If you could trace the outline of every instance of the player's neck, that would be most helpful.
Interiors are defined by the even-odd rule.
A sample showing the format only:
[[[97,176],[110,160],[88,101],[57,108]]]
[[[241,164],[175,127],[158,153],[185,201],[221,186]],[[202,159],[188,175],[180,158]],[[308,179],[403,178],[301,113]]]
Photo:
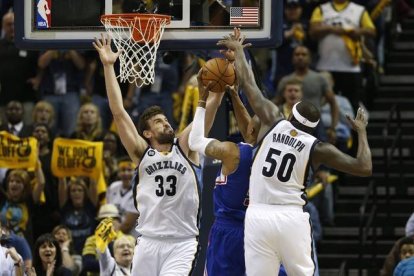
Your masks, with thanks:
[[[172,144],[173,143],[160,144],[156,142],[152,142],[151,145],[151,147],[155,149],[159,152],[169,152],[171,150]]]

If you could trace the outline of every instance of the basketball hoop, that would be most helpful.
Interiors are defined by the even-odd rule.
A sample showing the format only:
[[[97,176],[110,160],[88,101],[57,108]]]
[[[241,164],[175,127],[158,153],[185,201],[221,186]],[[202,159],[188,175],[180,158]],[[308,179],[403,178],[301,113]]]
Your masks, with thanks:
[[[153,84],[155,75],[154,69],[156,60],[157,50],[165,28],[171,22],[171,17],[167,15],[131,13],[132,14],[114,14],[101,16],[101,21],[109,35],[113,40],[118,51],[122,51],[120,55],[120,72],[118,76],[122,82],[128,81],[135,84],[140,87],[143,85]]]

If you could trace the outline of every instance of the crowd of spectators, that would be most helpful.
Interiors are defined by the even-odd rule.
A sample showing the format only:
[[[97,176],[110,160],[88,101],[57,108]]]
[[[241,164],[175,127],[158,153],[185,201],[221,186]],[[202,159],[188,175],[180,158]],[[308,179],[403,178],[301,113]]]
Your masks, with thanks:
[[[111,259],[108,251],[98,254],[96,248],[95,228],[102,221],[110,217],[117,236],[136,235],[134,228],[138,214],[133,206],[131,181],[135,166],[127,156],[113,125],[106,94],[102,65],[95,51],[64,50],[47,50],[39,52],[19,49],[14,45],[14,17],[11,1],[3,0],[0,5],[2,17],[2,37],[0,41],[0,129],[20,137],[36,137],[39,146],[37,166],[32,170],[0,168],[0,202],[1,246],[16,248],[16,252],[10,252],[7,260],[20,266],[22,260],[29,274],[34,269],[37,275],[48,275],[53,270],[55,275],[99,275],[101,258]],[[331,142],[344,151],[352,150],[352,136],[344,115],[350,114],[361,104],[370,105],[367,99],[375,93],[375,83],[366,86],[371,76],[382,73],[383,58],[381,44],[385,17],[381,14],[372,20],[369,14],[381,0],[361,1],[335,0],[328,1],[306,0],[285,0],[283,33],[285,38],[279,48],[265,50],[266,65],[260,64],[263,92],[279,106],[282,113],[287,117],[295,103],[302,100],[310,101],[321,110],[322,118],[315,134],[319,140]],[[217,55],[214,51],[201,55],[189,52],[160,53],[155,66],[155,84],[138,88],[131,84],[121,84],[125,107],[133,118],[137,119],[142,111],[150,105],[160,105],[173,126],[182,131],[192,120],[198,98],[195,75],[207,58]],[[52,142],[58,137],[62,137],[103,142],[104,177],[107,188],[105,196],[97,193],[95,180],[73,177],[68,179],[55,177],[51,169]],[[317,210],[312,217],[319,241],[322,237],[321,225],[334,225],[334,187],[328,183],[328,177],[332,172],[323,167],[311,182],[323,182],[325,189],[313,202],[310,209]],[[412,232],[408,238],[400,241],[394,250],[391,271],[402,257],[405,245],[412,247]],[[398,11],[404,16],[413,4],[407,0],[399,0]],[[231,117],[231,106],[227,105],[229,129],[234,129]],[[128,239],[119,241],[118,245],[129,249]],[[9,268],[1,262],[0,272]],[[249,52],[253,60],[256,53],[254,49]],[[125,257],[125,268],[131,262]],[[115,261],[124,257],[115,255]],[[7,249],[0,247],[0,254]]]

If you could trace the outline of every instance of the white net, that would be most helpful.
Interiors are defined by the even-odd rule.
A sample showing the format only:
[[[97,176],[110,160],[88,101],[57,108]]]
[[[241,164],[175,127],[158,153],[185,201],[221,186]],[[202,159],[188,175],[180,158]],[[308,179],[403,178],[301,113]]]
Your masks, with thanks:
[[[146,15],[136,16],[129,18],[121,14],[115,18],[113,16],[109,17],[103,17],[102,22],[106,30],[111,37],[117,49],[122,51],[119,58],[120,62],[120,68],[118,78],[123,82],[135,83],[139,87],[154,83],[155,72],[154,70],[158,48],[166,25],[170,22],[169,18],[155,15]]]

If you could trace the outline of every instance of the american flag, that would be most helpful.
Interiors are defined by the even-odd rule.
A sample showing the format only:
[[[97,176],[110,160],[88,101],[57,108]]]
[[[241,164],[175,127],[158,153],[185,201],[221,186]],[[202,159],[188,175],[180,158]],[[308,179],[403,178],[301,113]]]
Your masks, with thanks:
[[[259,8],[257,7],[230,7],[230,25],[258,25],[259,23]]]

